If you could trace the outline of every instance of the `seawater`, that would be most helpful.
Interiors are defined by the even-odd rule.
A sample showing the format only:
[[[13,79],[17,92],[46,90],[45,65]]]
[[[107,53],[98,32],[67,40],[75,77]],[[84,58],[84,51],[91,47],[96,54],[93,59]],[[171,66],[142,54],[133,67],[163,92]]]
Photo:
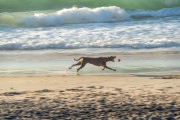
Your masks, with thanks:
[[[145,48],[149,49],[154,48],[171,48],[180,46],[180,40],[179,42],[180,34],[180,30],[178,26],[180,26],[180,8],[175,8],[167,9],[156,11],[149,11],[129,13],[131,17],[134,15],[140,17],[147,17],[146,19],[134,20],[125,15],[124,11],[117,7],[109,7],[105,8],[98,8],[98,10],[92,9],[87,9],[91,12],[96,11],[95,18],[93,13],[84,13],[81,9],[76,8],[72,8],[64,11],[69,12],[64,15],[65,19],[64,21],[64,25],[61,24],[61,20],[58,19],[63,16],[55,16],[41,15],[37,16],[37,15],[25,18],[26,23],[25,27],[0,26],[0,50],[29,50],[52,49],[66,49],[89,48],[111,48],[134,49],[140,49]],[[81,13],[75,14],[74,10]],[[173,16],[170,15],[175,11]],[[122,19],[129,19],[127,21]],[[60,13],[64,13],[61,10]]]
[[[18,12],[27,11],[46,10],[51,10],[56,9],[69,8],[73,6],[81,7],[85,7],[94,8],[108,6],[117,6],[126,9],[133,9],[131,10],[140,9],[158,9],[167,8],[176,7],[180,6],[180,1],[178,0],[103,0],[99,1],[95,0],[52,0],[54,1],[46,0],[5,0],[0,0],[0,12]]]
[[[142,0],[110,1],[96,2],[96,5],[93,1],[81,0],[77,2],[58,0],[52,2],[44,0],[40,0],[39,2],[26,0],[20,2],[20,0],[15,0],[15,4],[9,1],[0,0],[0,76],[9,75],[69,75],[76,74],[76,69],[70,70],[67,68],[74,63],[73,57],[89,56],[94,57],[116,55],[123,60],[119,63],[107,63],[111,66],[117,69],[116,73],[107,70],[102,72],[100,68],[89,65],[82,70],[82,74],[112,74],[129,73],[127,74],[162,72],[180,72],[180,66],[179,62],[180,58],[179,52],[180,44],[180,4],[179,0]],[[130,4],[132,2],[135,4]]]

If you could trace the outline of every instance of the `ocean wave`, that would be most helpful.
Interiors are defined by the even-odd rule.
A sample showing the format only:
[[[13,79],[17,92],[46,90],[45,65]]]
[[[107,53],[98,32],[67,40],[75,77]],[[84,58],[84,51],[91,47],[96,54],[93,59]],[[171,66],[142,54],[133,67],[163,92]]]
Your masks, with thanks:
[[[32,27],[43,27],[56,26],[60,26],[66,24],[70,24],[99,23],[115,22],[126,21],[131,21],[138,18],[139,19],[152,18],[167,17],[176,16],[180,16],[180,8],[166,8],[158,10],[142,10],[128,11],[116,6],[109,6],[109,7],[89,8],[84,7],[82,8],[73,7],[68,9],[63,9],[58,11],[50,12],[43,12],[13,13],[1,13],[0,16],[0,25],[11,26]]]
[[[113,6],[109,7],[103,7],[91,9],[92,8],[78,8],[74,7],[69,9],[64,9],[51,14],[37,13],[32,16],[27,16],[29,17],[24,18],[20,21],[20,25],[26,26],[28,27],[47,26],[59,26],[63,24],[69,24],[94,23],[95,23],[114,22],[122,20],[126,20],[130,17],[125,13],[125,10],[121,9],[121,8]]]
[[[163,8],[165,9],[155,10],[137,10],[131,13],[130,14],[131,18],[142,18],[140,19],[145,18],[152,18],[167,17],[176,16],[180,16],[180,8]]]
[[[0,45],[0,50],[36,50],[53,49],[72,49],[89,48],[113,48],[130,49],[145,49],[162,48],[167,48],[176,47],[180,47],[180,42],[169,41],[165,41],[154,43],[144,43],[138,42],[140,43],[135,42],[131,43],[117,43],[115,42],[103,43],[103,40],[101,43],[97,44],[97,41],[93,41],[91,44],[85,43],[82,42],[78,44],[75,42],[71,44],[68,42],[59,42],[53,43],[49,41],[48,43],[46,42],[45,44],[42,40],[42,43],[31,44],[27,43],[5,43]]]

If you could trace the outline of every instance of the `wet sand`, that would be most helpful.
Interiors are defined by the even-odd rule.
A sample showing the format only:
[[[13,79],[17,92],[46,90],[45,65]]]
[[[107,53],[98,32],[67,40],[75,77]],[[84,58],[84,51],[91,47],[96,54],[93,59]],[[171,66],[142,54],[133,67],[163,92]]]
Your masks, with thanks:
[[[105,119],[110,119],[114,120],[118,119],[127,120],[125,119],[140,120],[144,120],[148,119],[153,120],[159,120],[163,119],[172,120],[176,120],[180,119],[180,73],[173,73],[175,74],[147,75],[119,75],[97,76],[20,76],[4,77],[0,77],[0,119],[24,119],[28,120],[45,119]]]
[[[70,71],[69,67],[78,62],[73,59],[75,58],[77,59],[83,56],[86,57],[96,57],[105,56],[103,57],[112,56],[116,56],[115,62],[108,62],[106,65],[116,70],[116,72],[110,70],[106,70],[102,71],[102,67],[98,67],[93,65],[87,64],[80,72],[81,75],[102,75],[135,74],[161,73],[166,72],[166,73],[171,72],[180,72],[180,63],[179,65],[180,57],[180,51],[167,51],[145,52],[137,52],[133,51],[125,52],[118,52],[122,50],[117,50],[114,52],[107,52],[112,50],[107,49],[96,49],[92,51],[84,49],[74,50],[73,52],[71,49],[63,52],[63,50],[60,52],[59,50],[35,51],[8,51],[0,52],[0,76],[37,76],[42,75],[40,76],[50,75],[48,76],[65,75],[76,75],[77,69],[79,66],[73,67]],[[122,61],[117,62],[119,58]],[[103,53],[97,53],[101,51]],[[78,53],[81,51],[82,53]]]

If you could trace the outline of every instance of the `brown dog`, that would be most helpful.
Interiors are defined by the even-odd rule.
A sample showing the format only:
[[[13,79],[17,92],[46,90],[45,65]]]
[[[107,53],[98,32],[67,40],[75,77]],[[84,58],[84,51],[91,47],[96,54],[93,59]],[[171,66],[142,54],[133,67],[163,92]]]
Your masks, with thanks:
[[[69,69],[70,69],[75,66],[80,65],[81,65],[77,70],[77,72],[81,69],[88,63],[92,64],[96,66],[100,66],[105,67],[101,70],[104,70],[106,68],[111,70],[116,71],[116,70],[109,67],[107,67],[106,62],[112,61],[113,62],[115,61],[113,60],[117,57],[115,56],[112,56],[108,57],[102,57],[94,58],[86,57],[82,57],[76,60],[75,58],[73,59],[80,62],[77,63],[72,65]]]

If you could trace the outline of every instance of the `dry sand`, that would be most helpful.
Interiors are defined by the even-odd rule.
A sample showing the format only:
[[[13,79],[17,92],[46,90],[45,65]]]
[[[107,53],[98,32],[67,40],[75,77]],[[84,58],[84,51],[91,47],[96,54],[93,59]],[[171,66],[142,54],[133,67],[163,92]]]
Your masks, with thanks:
[[[180,119],[180,73],[166,75],[165,74],[157,75],[143,75],[139,76],[131,75],[120,75],[98,76],[26,76],[0,77],[0,119],[9,119],[7,120],[16,119],[34,120],[39,119],[51,119],[55,120],[64,119],[110,119],[114,120],[118,119],[127,120],[125,119],[139,120],[159,120],[163,119],[172,120],[176,120]]]

